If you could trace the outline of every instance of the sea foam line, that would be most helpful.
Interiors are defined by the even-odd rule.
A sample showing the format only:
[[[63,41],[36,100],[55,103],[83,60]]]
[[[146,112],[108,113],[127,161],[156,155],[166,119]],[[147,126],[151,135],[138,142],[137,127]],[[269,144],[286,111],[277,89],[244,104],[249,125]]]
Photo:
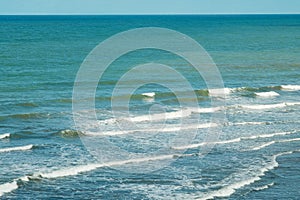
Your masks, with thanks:
[[[281,87],[283,90],[294,91],[300,90],[300,85],[281,85]]]
[[[157,94],[154,92],[149,92],[145,93],[142,93],[143,96],[152,98]]]
[[[230,88],[217,88],[215,89],[208,89],[208,91],[210,96],[219,97],[226,96],[234,91],[234,89]]]
[[[300,141],[300,138],[295,138],[291,139],[286,139],[277,141],[273,141],[265,143],[260,146],[254,147],[251,149],[249,150],[259,150],[271,145],[275,143],[285,143],[289,142]]]
[[[246,105],[240,105],[238,106],[246,109],[260,110],[267,109],[277,108],[281,108],[285,107],[290,106],[300,105],[300,102],[282,102],[284,103],[270,104],[266,104],[260,105],[262,104]]]
[[[219,125],[215,123],[205,123],[203,124],[196,124],[173,127],[175,126],[169,126],[158,129],[137,130],[126,130],[112,131],[98,132],[100,133],[94,132],[86,132],[85,134],[89,136],[110,136],[121,135],[137,133],[142,133],[147,132],[147,133],[151,132],[155,133],[170,132],[181,131],[185,130],[198,129],[202,129],[216,127]]]
[[[153,129],[147,129],[147,131],[135,129],[131,130],[121,130],[113,131],[93,132],[85,132],[84,134],[88,136],[112,136],[130,134],[134,133],[153,132],[158,133],[167,132],[171,132],[184,130],[199,129],[211,128],[219,126],[219,124],[213,123],[204,123],[202,124],[192,124],[181,126],[169,126],[161,128]],[[259,122],[251,121],[249,122],[241,122],[233,123],[229,123],[227,124],[232,126],[246,125],[260,125],[269,123],[271,122]],[[259,137],[270,137],[270,135],[262,135]],[[276,133],[280,135],[285,133]],[[207,112],[210,110],[206,110]]]
[[[152,121],[157,121],[164,120],[181,118],[188,117],[193,114],[198,113],[213,113],[219,111],[225,110],[228,108],[239,108],[251,110],[263,110],[277,108],[283,108],[289,106],[293,106],[300,105],[300,102],[281,102],[283,103],[270,104],[266,104],[240,105],[233,105],[216,107],[200,108],[202,107],[191,108],[187,108],[169,112],[152,114],[153,115],[146,115],[136,116],[125,118],[112,118],[100,121],[98,122],[104,124],[116,123],[118,120],[123,121],[139,122]]]
[[[10,138],[8,137],[10,137],[10,133],[5,133],[0,135],[0,139]]]
[[[170,159],[177,159],[178,157],[187,156],[194,156],[194,154],[186,154],[182,155],[176,154],[173,154],[169,155],[162,155],[143,158],[130,159],[121,161],[117,161],[99,164],[95,163],[85,165],[75,166],[65,168],[48,172],[36,173],[32,175],[26,176],[19,178],[16,179],[11,182],[0,185],[0,198],[3,194],[11,192],[19,188],[18,181],[20,180],[24,182],[27,182],[31,180],[49,179],[59,178],[69,176],[74,176],[79,174],[82,173],[95,170],[99,168],[108,167],[118,166],[126,164],[152,161]]]
[[[109,167],[133,163],[145,162],[149,161],[169,159],[175,159],[182,155],[173,154],[171,155],[163,155],[151,157],[132,159],[122,161],[118,161],[99,164],[92,164],[77,166],[61,169],[46,173],[38,173],[31,176],[26,176],[16,179],[9,183],[5,183],[0,186],[0,198],[4,194],[12,191],[18,189],[19,186],[17,181],[20,180],[24,182],[27,182],[31,180],[38,180],[44,178],[50,179],[63,177],[68,176],[74,176],[84,172],[92,171],[93,170],[104,167]],[[243,181],[236,183],[221,189],[200,199],[210,199],[216,197],[222,197],[229,196],[235,192],[235,190],[252,183],[260,179],[260,176],[264,175],[266,171],[268,171],[278,166],[276,159],[279,156],[292,153],[300,150],[292,151],[277,154],[272,157],[272,162],[269,166],[265,167],[260,170],[261,173],[256,177]],[[195,154],[188,154],[184,156],[192,156]]]
[[[258,150],[259,150],[266,147],[271,145],[275,143],[275,141],[270,141],[272,142],[268,142],[260,146],[252,148],[251,150],[255,150],[253,151]]]
[[[253,190],[258,191],[264,190],[269,188],[273,186],[274,186],[274,182],[273,182],[269,184],[267,184],[265,185],[260,187],[254,188],[253,189]]]
[[[192,144],[184,146],[172,147],[173,149],[180,150],[195,148],[199,148],[198,147],[210,144],[221,144],[236,143],[240,142],[242,140],[251,140],[259,138],[267,138],[277,136],[287,135],[295,133],[297,131],[293,131],[291,132],[281,132],[269,134],[257,135],[253,136],[241,137],[233,139],[221,141],[211,142],[204,142],[196,144]]]
[[[17,151],[24,151],[29,150],[33,148],[33,145],[28,145],[24,146],[12,147],[0,149],[0,153],[6,152]]]
[[[123,119],[134,122],[153,121],[157,121],[171,119],[182,118],[187,117],[195,113],[213,113],[221,110],[225,110],[228,108],[240,108],[254,110],[263,110],[277,108],[283,108],[289,106],[296,106],[300,105],[300,102],[281,102],[283,103],[269,104],[262,104],[238,105],[234,105],[223,107],[197,108],[188,108],[170,112],[160,113],[149,115],[144,115],[132,117],[127,118],[129,119]],[[119,120],[115,118],[113,118],[105,120],[99,122],[102,123],[107,124],[110,123],[114,123]]]
[[[273,91],[269,91],[271,92],[255,92],[255,95],[259,97],[266,97],[264,98],[268,97],[281,96],[279,94]]]
[[[0,197],[4,195],[6,193],[8,193],[14,191],[14,190],[18,189],[19,185],[18,186],[18,181],[20,180],[24,182],[30,181],[29,180],[27,176],[25,176],[20,178],[19,178],[12,181],[13,182],[5,183],[0,185]]]
[[[262,176],[264,176],[266,172],[267,172],[279,166],[279,163],[275,160],[280,156],[294,153],[295,152],[299,152],[300,150],[296,150],[294,151],[290,151],[277,154],[271,157],[271,161],[270,163],[259,170],[257,171],[256,176],[248,178],[249,179],[239,181],[228,185],[223,187],[222,188],[211,192],[204,195],[206,196],[198,198],[196,198],[202,200],[213,199],[217,197],[228,197],[235,193],[236,191],[237,190],[244,187],[244,186],[249,185],[255,182],[260,180]]]

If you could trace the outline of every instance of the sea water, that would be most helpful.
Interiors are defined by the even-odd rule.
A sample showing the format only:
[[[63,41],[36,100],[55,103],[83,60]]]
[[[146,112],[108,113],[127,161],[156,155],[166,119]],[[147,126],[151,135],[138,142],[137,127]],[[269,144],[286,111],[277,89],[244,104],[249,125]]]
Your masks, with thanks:
[[[187,199],[298,199],[300,195],[299,189],[300,177],[299,169],[300,149],[300,15],[201,15],[171,16],[0,16],[0,199]],[[89,153],[81,139],[85,137],[96,137],[94,133],[82,132],[75,127],[72,112],[72,92],[77,73],[83,60],[96,45],[113,35],[126,30],[144,27],[161,27],[171,29],[185,34],[201,44],[215,62],[223,78],[225,98],[219,98],[227,104],[223,107],[211,107],[211,98],[218,98],[218,90],[209,90],[203,80],[181,59],[171,53],[160,50],[147,49],[131,52],[112,63],[100,81],[96,92],[95,103],[98,120],[106,124],[107,130],[102,133],[127,151],[147,153],[164,144],[173,133],[180,131],[187,133],[197,130],[197,135],[190,144],[169,147],[182,151],[183,155],[162,155],[114,162],[102,163]],[[199,104],[199,109],[180,107],[179,103],[191,101],[191,97],[187,95],[180,99],[168,89],[157,84],[149,84],[139,88],[132,94],[125,93],[114,98],[125,101],[130,95],[130,110],[133,122],[146,125],[138,130],[124,130],[114,129],[116,121],[112,120],[111,103],[113,89],[122,75],[132,66],[149,62],[162,63],[172,67],[182,73],[190,82]],[[215,146],[205,156],[201,156],[201,148],[207,144],[202,137],[208,127],[213,128],[220,124],[209,124],[211,115],[222,109],[226,114],[226,123],[221,124],[218,140],[209,142]],[[173,161],[170,164],[151,172],[122,171],[115,168],[133,163],[147,165],[154,161],[161,162],[168,159]],[[178,127],[177,123],[180,118],[188,119],[200,115],[202,121]],[[156,127],[147,125],[153,115],[157,124],[164,122],[166,126],[157,133]],[[130,135],[140,135],[144,143],[140,143]],[[163,74],[162,79],[170,78],[169,82],[177,85],[177,81]],[[144,79],[150,75],[146,72],[137,78]],[[152,105],[164,106],[162,110]]]

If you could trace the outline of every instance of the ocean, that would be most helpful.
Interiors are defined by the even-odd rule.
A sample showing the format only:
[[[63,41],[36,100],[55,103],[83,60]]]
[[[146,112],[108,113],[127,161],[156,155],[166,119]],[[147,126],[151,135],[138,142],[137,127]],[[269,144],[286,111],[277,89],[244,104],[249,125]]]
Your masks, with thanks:
[[[108,16],[0,16],[0,199],[300,199],[300,194],[300,49],[300,15],[176,15],[130,16],[112,15]],[[199,43],[212,59],[220,73],[224,89],[215,92],[208,87],[204,78],[200,76],[190,64],[172,53],[161,49],[138,49],[121,56],[112,62],[96,85],[95,98],[81,102],[93,103],[95,110],[81,110],[87,116],[95,117],[96,121],[82,118],[81,125],[89,127],[85,131],[74,122],[74,108],[77,102],[73,95],[74,87],[79,70],[89,53],[100,43],[114,35],[127,30],[147,27],[161,27],[179,32]],[[189,85],[189,92],[176,77],[166,72],[141,70],[120,84],[120,93],[113,93],[120,80],[133,67],[147,63],[159,63],[162,70],[166,65],[185,77]],[[212,123],[219,112],[222,119]],[[117,44],[112,50],[126,48]],[[123,108],[130,113],[124,116]],[[97,132],[91,126],[98,126]],[[170,37],[162,34],[162,39]],[[149,81],[142,86],[143,80]],[[167,86],[175,88],[175,92]],[[159,84],[162,80],[166,85]]]

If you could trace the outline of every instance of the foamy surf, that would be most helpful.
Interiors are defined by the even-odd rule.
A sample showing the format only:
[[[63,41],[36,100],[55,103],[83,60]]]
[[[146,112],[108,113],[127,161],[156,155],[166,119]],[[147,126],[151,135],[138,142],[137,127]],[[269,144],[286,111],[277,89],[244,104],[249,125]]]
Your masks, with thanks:
[[[17,189],[18,189],[19,185],[18,187],[18,180],[25,181],[23,182],[29,181],[28,177],[26,176],[24,177],[23,177],[16,179],[11,182],[2,184],[0,186],[0,197],[4,195],[5,193],[9,193]]]
[[[265,143],[260,146],[254,147],[251,149],[249,150],[259,150],[269,146],[276,143],[285,143],[297,141],[300,141],[300,138],[295,138],[291,139],[286,139],[277,141],[273,141]]]
[[[234,89],[228,88],[217,88],[215,89],[208,89],[209,95],[215,97],[220,97],[224,96],[225,97],[230,94],[233,90]]]
[[[296,91],[300,90],[300,85],[281,85],[282,90],[292,91]]]
[[[243,125],[259,125],[266,124],[266,122],[238,122],[234,123],[230,123],[230,125],[236,126]]]
[[[56,170],[49,172],[37,173],[33,175],[21,177],[16,179],[11,182],[0,185],[0,197],[7,193],[11,192],[19,188],[18,181],[20,180],[24,182],[27,182],[31,180],[39,180],[43,178],[50,179],[59,178],[69,176],[75,176],[81,173],[92,171],[103,167],[109,167],[118,166],[126,164],[135,163],[145,162],[159,160],[171,159],[175,159],[181,156],[182,155],[171,154],[173,155],[164,155],[149,157],[144,158],[130,159],[128,160],[111,162],[98,164],[97,163],[93,164],[89,164],[85,165],[68,167],[63,169]],[[189,156],[191,155],[187,155],[185,156]]]
[[[287,135],[295,133],[295,131],[290,131],[288,132],[279,132],[270,134],[254,135],[255,136],[242,137],[242,139],[251,139],[264,138],[268,138],[272,137],[279,136]]]
[[[146,93],[142,93],[143,96],[152,98],[157,94],[154,92],[150,92]]]
[[[282,102],[284,103],[270,104],[265,104],[259,105],[261,104],[247,105],[238,105],[241,107],[246,109],[261,110],[265,109],[282,108],[287,106],[291,106],[300,105],[300,102]]]
[[[277,142],[281,143],[290,142],[296,141],[300,141],[300,138],[293,138],[291,139],[287,139],[279,141]]]
[[[236,182],[233,183],[225,186],[220,189],[210,192],[204,195],[204,197],[196,198],[199,199],[204,200],[213,199],[219,197],[219,198],[228,197],[235,193],[237,190],[242,188],[247,185],[249,185],[255,182],[260,180],[262,176],[264,176],[266,173],[267,172],[279,166],[278,162],[275,160],[280,156],[290,154],[300,150],[295,150],[297,151],[290,151],[277,154],[271,157],[270,162],[257,171],[256,176],[252,177],[250,177],[247,179]]]
[[[265,98],[270,97],[281,96],[279,94],[273,91],[269,91],[271,92],[255,92],[255,95],[259,97],[264,97]]]
[[[6,193],[12,192],[12,191],[17,189],[18,187],[17,181],[14,181],[9,183],[5,183],[1,185],[0,186],[0,197],[4,195]]]
[[[264,190],[269,188],[273,186],[274,186],[274,182],[272,182],[272,183],[264,185],[264,186],[253,188],[253,190],[258,191]]]
[[[10,133],[5,133],[0,135],[0,139],[10,138],[8,137],[10,137]]]
[[[268,142],[260,146],[252,148],[251,150],[255,151],[258,150],[262,149],[275,143],[275,141],[270,141],[272,142]]]
[[[114,131],[96,132],[86,132],[85,134],[89,136],[111,136],[122,135],[131,134],[148,133],[154,133],[173,132],[187,130],[189,130],[196,129],[194,130],[201,129],[216,127],[219,125],[215,123],[206,123],[204,124],[196,124],[177,126],[167,126],[160,129],[152,129],[142,130],[144,129],[136,130],[124,130]]]
[[[293,132],[280,132],[271,134],[255,135],[256,136],[241,137],[228,140],[212,142],[204,142],[196,144],[192,144],[184,146],[172,147],[173,149],[180,150],[196,148],[198,148],[198,147],[210,144],[221,144],[236,143],[240,142],[242,140],[253,140],[259,138],[266,138],[278,136],[286,135],[295,133],[295,131],[291,131]],[[271,145],[270,143],[269,145]],[[262,146],[261,148],[263,148]]]
[[[149,115],[138,116],[130,118],[129,120],[133,122],[153,121],[156,121],[170,119],[181,118],[190,116],[192,112],[190,110],[186,109],[187,110],[180,110],[171,112],[161,113]]]
[[[180,150],[195,148],[199,148],[198,147],[207,145],[212,144],[224,144],[233,143],[240,142],[241,140],[241,138],[236,138],[234,139],[221,141],[211,142],[205,142],[196,144],[186,145],[187,146],[172,147],[173,149]]]
[[[17,151],[22,151],[31,150],[33,147],[33,145],[28,145],[24,146],[12,147],[0,149],[0,153],[6,152]]]
[[[150,157],[142,158],[131,159],[120,161],[111,162],[99,164],[91,164],[79,166],[76,166],[58,170],[46,173],[41,173],[37,175],[39,177],[52,179],[50,178],[58,178],[68,176],[74,176],[79,174],[82,173],[98,169],[98,168],[107,167],[119,166],[132,163],[136,163],[152,161],[170,159],[175,159],[177,155],[179,157],[181,156],[179,155],[173,154],[171,155],[163,155]]]
[[[193,112],[191,113],[213,113],[221,110],[225,108],[223,107],[211,107],[209,108],[197,108],[195,109],[191,108],[189,109]]]
[[[159,113],[148,115],[132,116],[128,118],[112,118],[104,120],[100,120],[99,123],[107,125],[108,124],[115,123],[120,120],[121,121],[141,122],[148,121],[157,121],[171,119],[181,118],[190,116],[192,113],[191,109],[182,109],[178,110],[169,112]]]

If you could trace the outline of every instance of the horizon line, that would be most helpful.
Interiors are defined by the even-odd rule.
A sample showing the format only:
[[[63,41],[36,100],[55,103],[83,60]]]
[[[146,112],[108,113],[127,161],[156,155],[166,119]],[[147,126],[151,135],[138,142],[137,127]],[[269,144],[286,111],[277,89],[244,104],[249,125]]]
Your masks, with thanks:
[[[133,15],[131,16],[138,15],[299,15],[300,13],[293,13],[286,12],[284,13],[0,13],[0,16],[76,16],[85,15],[98,16],[102,16],[121,15],[129,15],[127,16]]]

